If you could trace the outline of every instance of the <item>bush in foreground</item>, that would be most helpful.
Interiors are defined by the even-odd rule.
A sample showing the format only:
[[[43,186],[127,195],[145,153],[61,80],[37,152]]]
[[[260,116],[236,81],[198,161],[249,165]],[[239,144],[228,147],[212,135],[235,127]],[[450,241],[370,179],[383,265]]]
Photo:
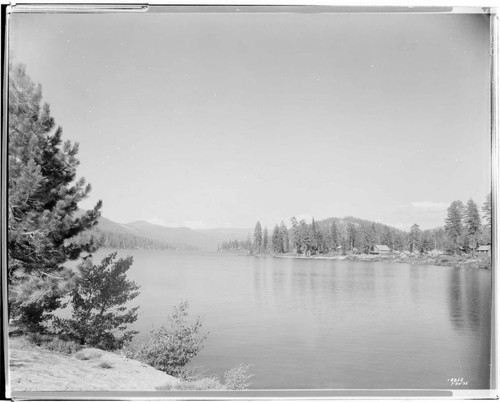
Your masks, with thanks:
[[[198,317],[192,325],[186,321],[189,305],[186,300],[175,307],[171,315],[167,317],[167,322],[159,328],[153,328],[151,332],[149,340],[140,347],[137,356],[140,360],[170,375],[181,378],[186,378],[186,371],[185,366],[203,349],[203,344],[209,333],[204,333],[200,330],[202,325]]]
[[[249,374],[248,372],[251,366],[252,365],[240,363],[231,369],[225,372],[223,376],[224,378],[224,383],[227,388],[231,390],[239,390],[248,389],[251,384],[249,380],[254,377],[254,374]]]
[[[73,354],[80,350],[82,347],[78,344],[70,340],[60,338],[54,335],[48,334],[32,333],[29,337],[29,341],[34,344],[41,347],[49,350],[67,354]]]
[[[168,383],[163,386],[156,388],[159,390],[237,390],[243,390],[248,389],[251,384],[249,381],[255,375],[247,373],[251,366],[248,364],[239,364],[234,367],[223,374],[224,381],[223,382],[216,376],[201,378],[195,375],[189,379],[172,383]]]

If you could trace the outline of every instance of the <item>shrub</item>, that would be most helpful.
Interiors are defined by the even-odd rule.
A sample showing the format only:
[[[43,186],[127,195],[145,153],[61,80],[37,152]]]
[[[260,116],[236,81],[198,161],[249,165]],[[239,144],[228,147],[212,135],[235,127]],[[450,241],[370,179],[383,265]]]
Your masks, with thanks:
[[[119,352],[122,357],[126,359],[138,359],[139,357],[137,348],[131,347],[131,345],[127,344],[121,348]]]
[[[195,376],[183,381],[170,382],[156,389],[160,390],[241,390],[248,389],[251,384],[249,381],[255,375],[247,373],[251,366],[252,365],[244,364],[239,364],[234,367],[223,374],[224,382],[221,382],[217,376],[198,378],[195,372]]]
[[[208,333],[201,333],[201,324],[199,316],[194,323],[190,325],[186,321],[189,305],[187,301],[183,301],[177,306],[175,306],[171,315],[167,317],[167,322],[158,329],[155,328],[151,331],[149,340],[140,347],[138,354],[138,358],[142,361],[170,375],[182,378],[186,378],[186,371],[184,367],[195,356],[202,350],[204,341],[207,337]]]
[[[248,374],[248,370],[250,369],[251,365],[247,364],[239,364],[224,373],[224,383],[227,388],[231,390],[239,390],[248,389],[251,384],[249,381],[255,374]]]
[[[137,318],[137,306],[128,310],[124,305],[139,295],[138,286],[135,282],[127,280],[126,273],[133,263],[132,257],[115,261],[117,253],[114,252],[103,259],[98,266],[91,263],[84,263],[79,266],[82,273],[71,293],[73,312],[71,319],[55,319],[55,327],[68,336],[82,345],[97,347],[107,350],[117,350],[130,341],[137,331],[125,331],[128,324],[135,322]]]
[[[66,339],[62,339],[56,335],[48,334],[33,333],[29,335],[29,340],[34,344],[52,351],[55,351],[68,354],[72,354],[76,352],[81,349],[81,346],[74,342]]]
[[[62,340],[58,338],[56,338],[46,344],[45,347],[50,350],[68,354],[73,354],[77,352],[77,351],[81,349],[81,345],[79,345],[72,341],[68,341]]]
[[[157,388],[157,390],[164,390],[179,391],[194,390],[198,391],[211,390],[226,390],[227,388],[220,381],[217,377],[209,377],[191,381],[181,381],[169,383],[166,384]]]
[[[114,368],[112,367],[114,366],[110,363],[106,361],[102,361],[99,365],[99,367],[106,369]]]
[[[102,351],[98,349],[88,348],[80,350],[77,354],[76,352],[75,357],[76,358],[80,360],[88,360],[100,357],[102,355]]]
[[[38,332],[33,332],[35,333],[30,333],[28,338],[30,342],[38,346],[43,346],[54,339],[56,337],[53,335],[40,333]]]

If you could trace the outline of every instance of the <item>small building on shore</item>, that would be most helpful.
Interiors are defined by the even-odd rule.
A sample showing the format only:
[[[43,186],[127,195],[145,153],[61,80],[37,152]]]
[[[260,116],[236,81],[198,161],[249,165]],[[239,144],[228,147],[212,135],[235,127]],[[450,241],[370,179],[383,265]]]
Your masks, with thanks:
[[[388,254],[390,253],[390,249],[388,246],[384,245],[374,245],[370,253],[373,254],[379,255]]]
[[[489,245],[482,245],[478,247],[476,251],[481,254],[489,254],[491,250],[491,246]]]

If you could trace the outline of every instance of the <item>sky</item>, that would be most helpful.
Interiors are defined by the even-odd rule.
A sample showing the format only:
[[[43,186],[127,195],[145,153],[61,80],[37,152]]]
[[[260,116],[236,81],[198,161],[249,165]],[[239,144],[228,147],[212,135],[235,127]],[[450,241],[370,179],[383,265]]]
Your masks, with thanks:
[[[490,190],[489,20],[486,16],[461,14],[412,14],[240,13],[14,14],[10,22],[10,57],[26,65],[29,76],[42,85],[44,100],[50,104],[53,117],[63,129],[63,138],[80,143],[78,174],[92,184],[91,196],[80,206],[90,208],[101,198],[105,217],[121,223],[143,220],[168,226],[252,228],[257,220],[270,227],[293,216],[304,219],[353,216],[377,221],[406,229],[416,222],[423,229],[442,226],[451,201],[473,199],[481,206]]]

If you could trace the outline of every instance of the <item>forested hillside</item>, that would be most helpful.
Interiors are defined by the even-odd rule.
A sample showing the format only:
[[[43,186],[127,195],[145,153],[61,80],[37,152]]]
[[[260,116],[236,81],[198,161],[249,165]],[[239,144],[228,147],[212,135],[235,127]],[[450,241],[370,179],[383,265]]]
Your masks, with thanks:
[[[126,224],[117,223],[101,216],[96,226],[78,235],[77,239],[82,242],[92,241],[100,247],[119,249],[156,249],[160,250],[169,249],[197,250],[216,251],[218,246],[224,239],[229,237],[241,240],[250,238],[250,229],[242,229],[220,228],[195,230],[185,227],[168,227],[154,224],[144,221],[137,221]],[[76,216],[83,214],[80,210]]]
[[[477,204],[471,199],[464,203],[458,200],[451,203],[442,227],[422,231],[417,223],[413,224],[409,232],[381,223],[349,216],[344,218],[330,218],[309,223],[304,220],[298,221],[295,217],[291,218],[289,228],[282,222],[271,230],[256,222],[252,240],[233,239],[222,242],[218,249],[225,250],[245,250],[255,253],[294,253],[306,255],[341,253],[370,253],[375,245],[385,245],[392,251],[408,251],[412,253],[423,253],[435,250],[454,254],[459,253],[474,254],[480,245],[487,245],[491,243],[491,195],[488,195],[482,207],[482,216]]]

